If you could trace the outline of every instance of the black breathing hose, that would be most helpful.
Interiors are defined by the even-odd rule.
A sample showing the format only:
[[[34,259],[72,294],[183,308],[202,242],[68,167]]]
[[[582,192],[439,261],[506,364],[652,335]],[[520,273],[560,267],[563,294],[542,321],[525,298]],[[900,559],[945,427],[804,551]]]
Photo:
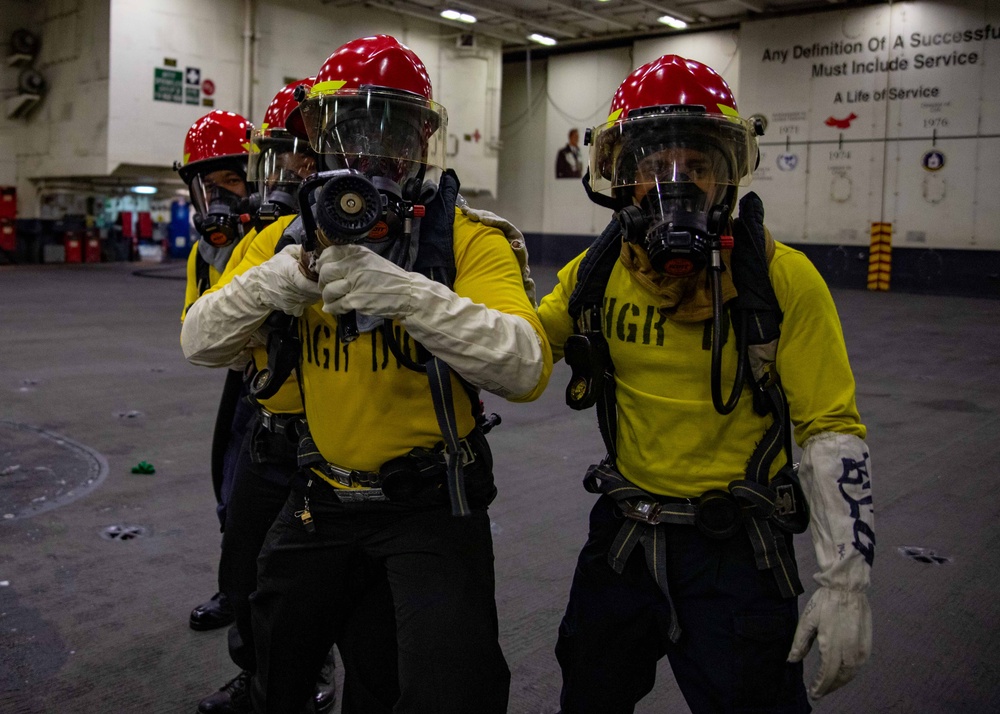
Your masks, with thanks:
[[[746,341],[747,333],[746,319],[739,318],[739,333],[736,340],[737,356],[736,374],[732,390],[727,401],[723,404],[721,385],[722,353],[722,300],[721,279],[722,263],[717,251],[713,251],[712,260],[709,270],[713,304],[711,360],[711,386],[713,405],[719,414],[726,415],[732,412],[738,404],[744,383],[747,360],[747,352],[743,347]]]

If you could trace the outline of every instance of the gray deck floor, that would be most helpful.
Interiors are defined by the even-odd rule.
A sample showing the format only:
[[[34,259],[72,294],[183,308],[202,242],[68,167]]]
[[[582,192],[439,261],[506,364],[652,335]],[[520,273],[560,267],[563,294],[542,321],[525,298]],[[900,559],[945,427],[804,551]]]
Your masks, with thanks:
[[[214,592],[220,540],[208,470],[209,442],[223,373],[186,364],[178,344],[182,264],[0,267],[0,625],[0,713],[194,713],[196,702],[236,673],[226,654],[224,631],[195,633],[186,626],[190,608]],[[1000,712],[1000,661],[993,650],[1000,627],[1000,345],[1000,303],[975,299],[836,291],[872,452],[878,546],[872,600],[875,623],[874,653],[868,666],[851,685],[817,704],[818,712],[971,714]],[[555,713],[560,683],[553,647],[592,497],[579,484],[585,468],[602,454],[593,413],[573,413],[562,404],[567,370],[558,365],[548,392],[536,403],[514,406],[489,398],[486,408],[501,412],[504,422],[492,435],[500,494],[493,509],[502,644],[513,674],[510,713]],[[656,688],[637,709],[644,714],[688,711],[664,662]],[[804,574],[812,573],[812,550],[807,535],[798,540],[798,557]],[[946,562],[920,562],[900,553],[905,546],[929,549]],[[144,528],[142,536],[126,540],[102,537],[111,526]],[[541,295],[554,283],[554,268],[535,267]],[[130,473],[141,460],[155,465],[154,476]],[[133,275],[140,266],[162,280]]]

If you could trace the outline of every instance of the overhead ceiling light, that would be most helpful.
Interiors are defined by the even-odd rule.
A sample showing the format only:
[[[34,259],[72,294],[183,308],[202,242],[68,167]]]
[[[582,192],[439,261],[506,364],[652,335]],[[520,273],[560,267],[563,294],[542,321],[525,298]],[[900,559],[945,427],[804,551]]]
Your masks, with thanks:
[[[550,37],[545,36],[537,33],[534,33],[530,35],[529,34],[528,39],[540,44],[547,46],[553,46],[557,44],[556,40]]]
[[[477,18],[469,14],[463,13],[453,10],[445,10],[441,11],[440,16],[453,21],[458,21],[471,24],[477,22]]]
[[[148,185],[137,185],[130,188],[131,192],[138,194],[142,194],[147,195],[154,194],[158,191],[157,187]]]
[[[665,15],[658,18],[658,21],[663,24],[667,25],[676,29],[685,29],[688,25],[685,21],[675,18],[669,15]]]

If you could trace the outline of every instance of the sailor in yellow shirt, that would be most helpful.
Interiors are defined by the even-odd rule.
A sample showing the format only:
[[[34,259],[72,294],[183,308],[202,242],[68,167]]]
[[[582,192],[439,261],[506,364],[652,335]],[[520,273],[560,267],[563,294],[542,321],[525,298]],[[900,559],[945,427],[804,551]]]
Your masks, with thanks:
[[[219,571],[219,585],[235,612],[235,622],[226,639],[230,656],[239,669],[238,674],[198,703],[199,714],[235,714],[252,711],[248,685],[256,664],[249,598],[256,587],[257,557],[267,532],[284,504],[297,469],[297,427],[304,422],[299,382],[295,373],[296,355],[269,365],[267,342],[261,341],[241,357],[240,369],[229,372],[238,376],[242,389],[239,403],[247,438],[241,438],[228,494]],[[299,207],[294,197],[301,180],[315,171],[315,156],[306,141],[296,140],[285,130],[286,119],[297,107],[293,92],[298,85],[311,86],[311,79],[293,82],[282,88],[267,107],[260,127],[251,131],[247,180],[259,199],[255,225],[279,234],[292,228]],[[334,662],[332,650],[321,667],[317,667],[313,705],[319,714],[330,711],[337,700],[333,676]],[[265,330],[272,334],[271,342],[280,343],[294,328],[293,319],[280,313],[267,319]],[[227,271],[240,264],[258,235],[255,228],[232,249]],[[271,376],[264,385],[258,378],[265,368]],[[393,630],[375,641],[387,641]]]
[[[559,272],[557,287],[540,302],[539,313],[557,359],[565,357],[575,370],[566,401],[579,409],[596,403],[608,457],[589,471],[584,484],[600,496],[591,513],[588,539],[579,557],[556,648],[563,677],[562,714],[627,714],[654,686],[656,662],[666,654],[684,697],[694,714],[757,712],[799,714],[810,711],[801,660],[816,639],[822,663],[808,694],[817,698],[849,681],[871,652],[871,617],[866,595],[875,543],[866,432],[855,405],[855,384],[834,302],[822,278],[803,254],[772,240],[763,223],[763,208],[753,193],[740,202],[739,220],[731,218],[737,189],[752,173],[757,155],[755,124],[740,118],[731,91],[719,75],[701,63],[668,54],[632,72],[614,96],[608,121],[588,132],[591,154],[588,196],[615,211],[615,220],[593,246]],[[791,536],[810,525],[819,565],[816,589],[800,621],[796,596],[801,593]],[[796,476],[790,464],[792,436],[804,450]]]
[[[188,309],[200,295],[219,279],[238,241],[244,234],[244,215],[249,203],[250,189],[247,183],[247,132],[251,123],[233,112],[213,111],[197,120],[189,129],[184,140],[183,159],[174,166],[188,188],[193,212],[193,223],[201,238],[192,246],[187,263],[187,276],[184,304],[181,317],[183,323]],[[211,470],[220,526],[225,524],[225,510],[232,481],[231,476],[242,438],[246,414],[237,415],[242,380],[240,374],[229,372],[223,391],[213,432]],[[230,624],[234,617],[233,609],[222,590],[190,612],[189,625],[194,630],[210,630]]]
[[[481,425],[481,406],[472,386],[515,401],[535,399],[545,387],[551,370],[551,353],[510,245],[501,232],[453,207],[458,182],[445,178],[433,196],[420,192],[433,161],[429,148],[446,126],[446,112],[433,101],[425,66],[413,52],[388,35],[353,40],[330,55],[300,107],[309,138],[325,169],[303,185],[316,197],[315,218],[320,230],[307,231],[308,253],[296,244],[274,252],[278,236],[261,232],[241,264],[193,306],[181,338],[188,359],[196,364],[223,365],[243,349],[271,310],[299,316],[300,372],[308,429],[298,454],[305,473],[268,535],[259,560],[257,589],[252,603],[258,667],[251,688],[257,712],[296,712],[309,696],[308,670],[357,619],[366,602],[349,588],[359,557],[368,557],[388,576],[397,627],[399,691],[389,703],[395,712],[506,713],[510,674],[499,645],[488,505],[495,496],[491,457]],[[439,236],[449,234],[454,270],[450,286],[417,272]],[[366,206],[377,206],[378,223],[348,241],[336,237]],[[346,330],[350,313],[356,313],[357,339]],[[377,190],[374,202],[358,199]],[[339,191],[345,181],[358,191]],[[303,219],[315,215],[303,206]]]

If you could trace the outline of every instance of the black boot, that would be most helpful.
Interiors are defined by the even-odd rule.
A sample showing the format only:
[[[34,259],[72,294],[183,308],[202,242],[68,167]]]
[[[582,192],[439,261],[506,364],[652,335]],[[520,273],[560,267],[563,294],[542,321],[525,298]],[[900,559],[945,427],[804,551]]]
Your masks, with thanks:
[[[225,594],[217,592],[210,600],[195,607],[191,612],[189,622],[191,628],[198,631],[212,630],[229,625],[235,621],[235,613]]]
[[[243,669],[237,676],[225,684],[216,692],[200,701],[197,710],[199,714],[251,714],[253,709],[250,697],[250,690],[252,673]]]
[[[333,650],[331,649],[317,679],[313,700],[314,707],[317,714],[327,714],[332,711],[337,699],[335,676],[335,663]]]

